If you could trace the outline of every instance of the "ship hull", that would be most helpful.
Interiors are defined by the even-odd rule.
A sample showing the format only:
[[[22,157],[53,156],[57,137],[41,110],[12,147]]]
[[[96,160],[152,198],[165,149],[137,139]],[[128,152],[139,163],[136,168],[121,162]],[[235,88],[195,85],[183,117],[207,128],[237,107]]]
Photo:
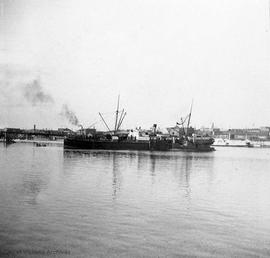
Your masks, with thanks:
[[[163,151],[176,150],[190,152],[207,152],[214,151],[214,148],[207,144],[192,144],[190,143],[186,144],[172,143],[171,141],[163,140],[158,140],[154,139],[149,141],[128,141],[130,140],[122,141],[98,140],[93,139],[81,138],[66,138],[64,141],[64,149],[73,149],[106,150],[128,150],[151,151]]]
[[[64,140],[64,148],[69,149],[97,149],[102,150],[100,149],[107,150],[143,150],[141,151],[148,150],[155,150],[166,151],[171,149],[171,143],[166,141],[155,141],[157,140],[141,142],[137,141],[114,141],[102,140],[80,139],[76,139],[68,138]]]
[[[199,136],[201,137],[196,136],[198,137],[189,137],[176,140],[172,145],[173,150],[179,150],[189,152],[208,152],[215,151],[215,148],[212,147],[212,145],[214,141],[214,139],[210,137],[205,137]]]
[[[175,150],[177,150],[189,152],[210,152],[215,151],[215,148],[209,145],[197,145],[191,144],[185,145],[181,145],[177,143],[176,143],[172,145],[172,149]]]

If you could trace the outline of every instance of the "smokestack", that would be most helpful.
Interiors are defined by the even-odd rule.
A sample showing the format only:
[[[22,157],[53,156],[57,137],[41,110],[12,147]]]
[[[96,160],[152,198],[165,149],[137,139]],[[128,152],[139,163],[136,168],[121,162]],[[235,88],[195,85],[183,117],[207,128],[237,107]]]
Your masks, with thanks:
[[[34,132],[36,129],[36,125],[34,123]]]
[[[153,124],[154,135],[155,133],[156,135],[156,132],[157,124]]]
[[[80,134],[83,135],[84,135],[84,130],[82,125],[80,125],[82,124],[78,125],[81,129],[80,130]]]

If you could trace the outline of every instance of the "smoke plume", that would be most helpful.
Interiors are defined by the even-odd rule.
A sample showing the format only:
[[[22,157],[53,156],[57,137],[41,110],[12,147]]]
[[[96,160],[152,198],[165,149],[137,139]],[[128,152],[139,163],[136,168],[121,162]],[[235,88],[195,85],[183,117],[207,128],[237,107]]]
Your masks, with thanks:
[[[35,106],[39,104],[53,104],[54,102],[54,100],[52,96],[48,94],[44,93],[44,92],[40,84],[39,80],[33,80],[32,82],[27,84],[24,88],[24,93],[23,93],[26,100],[31,103],[32,106]]]
[[[60,114],[66,118],[67,118],[68,121],[73,125],[79,126],[79,121],[77,117],[74,112],[69,109],[68,105],[64,104],[62,107],[62,110]]]

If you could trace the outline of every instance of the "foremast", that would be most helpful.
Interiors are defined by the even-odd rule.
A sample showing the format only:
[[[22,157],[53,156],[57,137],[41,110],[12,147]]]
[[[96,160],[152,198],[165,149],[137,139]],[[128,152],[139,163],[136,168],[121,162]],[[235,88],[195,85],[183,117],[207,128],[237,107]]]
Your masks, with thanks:
[[[104,118],[100,112],[99,111],[99,116],[100,116],[105,126],[108,130],[111,135],[116,135],[116,134],[120,128],[126,115],[126,113],[124,109],[123,108],[120,112],[119,110],[120,100],[120,95],[118,95],[117,107],[116,109],[115,116],[115,120],[114,129],[113,131],[111,130],[110,129]]]

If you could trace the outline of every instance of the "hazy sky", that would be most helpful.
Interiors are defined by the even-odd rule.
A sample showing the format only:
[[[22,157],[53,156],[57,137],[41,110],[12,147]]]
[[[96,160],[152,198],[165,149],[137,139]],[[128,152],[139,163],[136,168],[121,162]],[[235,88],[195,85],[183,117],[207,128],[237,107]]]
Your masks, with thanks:
[[[138,126],[149,128],[154,122],[163,127],[172,126],[188,113],[192,99],[194,99],[192,126],[211,126],[213,121],[217,127],[249,127],[270,125],[270,20],[268,0],[141,0],[96,0],[0,0],[0,127],[32,127],[34,123],[39,127],[55,128],[69,125],[68,121],[60,115],[62,105],[67,104],[84,126],[90,125],[98,120],[98,112],[103,112],[111,125],[113,121],[112,116],[116,107],[117,95],[121,94],[121,105],[128,113],[123,125],[126,129]],[[97,127],[104,128],[100,122]]]

